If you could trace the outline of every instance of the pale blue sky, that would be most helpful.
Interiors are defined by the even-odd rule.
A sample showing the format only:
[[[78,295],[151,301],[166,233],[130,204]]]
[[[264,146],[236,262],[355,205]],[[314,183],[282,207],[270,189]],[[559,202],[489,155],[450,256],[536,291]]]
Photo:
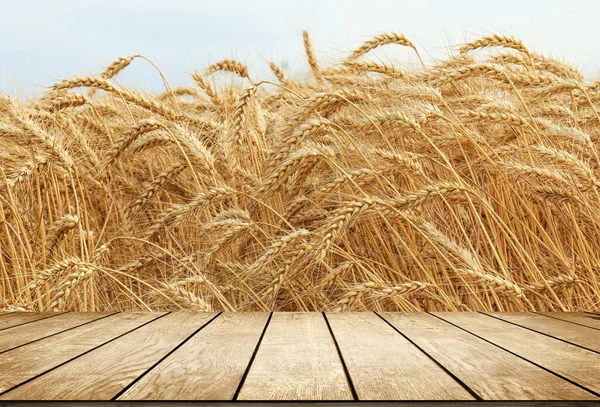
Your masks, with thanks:
[[[255,78],[271,78],[264,60],[272,60],[300,73],[307,70],[302,47],[301,31],[308,28],[322,63],[331,62],[373,35],[389,31],[401,32],[415,42],[425,59],[442,58],[449,52],[448,45],[461,43],[483,35],[499,32],[519,36],[533,50],[561,58],[580,67],[590,80],[597,79],[600,68],[599,24],[600,1],[519,0],[487,1],[415,0],[407,1],[361,0],[244,0],[193,1],[121,0],[22,0],[18,2],[0,0],[0,10],[3,20],[0,30],[0,92],[23,96],[40,90],[63,78],[85,74],[96,74],[118,57],[137,53],[145,55],[159,65],[173,86],[191,82],[186,74],[223,58],[236,58],[247,63]],[[155,70],[144,61],[136,61],[118,79],[123,84],[161,90],[162,84]],[[385,56],[414,62],[414,56],[407,50],[392,46],[383,51]]]

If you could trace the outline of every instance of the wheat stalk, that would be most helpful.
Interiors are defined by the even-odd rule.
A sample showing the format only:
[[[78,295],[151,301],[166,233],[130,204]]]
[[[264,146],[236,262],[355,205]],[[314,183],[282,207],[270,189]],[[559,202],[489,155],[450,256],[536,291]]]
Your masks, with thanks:
[[[381,298],[392,298],[398,296],[402,296],[423,290],[429,286],[429,284],[417,281],[412,281],[410,282],[401,284],[390,287],[383,288],[375,290],[372,292],[374,296]]]
[[[241,77],[245,78],[250,80],[249,74],[247,66],[237,61],[229,59],[225,59],[211,65],[206,69],[204,74],[207,76],[211,75],[216,72],[221,71],[226,71],[230,72],[235,73]]]
[[[254,275],[263,269],[281,253],[285,251],[287,247],[293,244],[297,240],[309,234],[308,230],[300,229],[283,236],[279,239],[273,242],[257,260],[253,264],[249,266],[247,273],[250,275]]]
[[[176,119],[180,116],[172,109],[165,105],[147,97],[126,89],[118,89],[111,84],[105,79],[93,77],[80,77],[77,78],[66,80],[54,85],[53,88],[56,91],[63,89],[67,89],[85,87],[103,90],[107,92],[113,93],[121,97],[125,100],[154,112],[170,119]]]
[[[285,86],[288,82],[282,70],[278,65],[273,62],[269,62],[269,66],[271,70],[278,80]]]
[[[486,272],[470,250],[467,249],[445,235],[430,222],[423,222],[420,226],[426,234],[459,259],[465,265],[469,268],[455,268],[454,271],[459,275],[480,281],[495,291],[518,301],[526,301],[523,293],[520,287],[516,284],[504,278]]]
[[[376,283],[369,281],[368,282],[354,286],[339,299],[335,303],[331,311],[334,312],[341,312],[346,311],[352,308],[354,304],[360,301],[364,296],[366,294],[372,291],[376,287]]]
[[[535,283],[525,286],[529,289],[533,291],[540,291],[548,289],[553,289],[559,286],[572,286],[577,284],[581,284],[582,282],[576,275],[570,274],[563,275],[546,279],[542,282]]]
[[[208,206],[222,201],[236,194],[235,190],[229,187],[215,187],[210,189],[206,192],[200,193],[195,196],[188,203],[184,204],[175,205],[164,211],[157,221],[149,228],[146,235],[151,237],[168,226],[174,226],[180,223],[188,217]]]
[[[76,215],[67,214],[62,216],[58,219],[47,229],[46,234],[46,246],[50,251],[58,244],[60,239],[70,230],[74,229],[79,223],[79,217]]]
[[[179,305],[185,309],[192,309],[204,312],[212,312],[212,306],[200,297],[188,290],[182,287],[178,284],[161,283],[161,292],[174,301]]]
[[[369,52],[374,49],[384,45],[391,44],[396,44],[412,48],[416,51],[415,45],[402,34],[398,33],[385,33],[375,36],[372,40],[367,41],[358,48],[352,52],[348,59],[355,59]]]
[[[303,41],[305,50],[309,64],[311,70],[315,78],[321,83],[323,78],[318,64],[316,56],[314,52],[311,40],[308,31],[304,30],[303,33]]]
[[[144,119],[129,129],[129,131],[118,140],[115,143],[109,151],[107,155],[108,157],[105,164],[105,168],[107,168],[118,159],[123,152],[137,139],[142,135],[165,127],[163,124],[153,119]]]
[[[182,172],[186,169],[186,166],[180,163],[175,163],[166,170],[157,175],[157,176],[145,190],[137,197],[133,200],[126,210],[126,214],[128,218],[133,217],[147,206],[152,199],[166,183],[174,179]]]
[[[491,47],[498,47],[511,48],[523,53],[530,54],[527,48],[522,41],[517,38],[495,34],[490,36],[486,36],[472,42],[463,45],[460,49],[461,54],[463,54],[476,49]]]
[[[87,98],[83,95],[79,94],[69,91],[60,92],[46,100],[43,100],[39,107],[49,112],[57,112],[63,110],[67,108],[72,108],[81,106],[85,105],[89,102]]]
[[[241,137],[245,122],[249,104],[252,97],[256,92],[261,83],[257,83],[242,92],[237,99],[234,111],[232,117],[232,127],[230,140],[232,144],[237,145],[242,144],[242,137]]]
[[[215,106],[220,107],[223,103],[222,99],[206,79],[198,72],[194,72],[192,76],[194,80],[203,91],[207,94],[214,104]]]
[[[358,73],[367,72],[374,72],[383,74],[388,75],[394,77],[402,77],[406,75],[405,71],[399,68],[395,67],[391,65],[381,64],[373,62],[367,61],[357,61],[352,59],[344,61],[344,65],[349,68],[353,71]]]

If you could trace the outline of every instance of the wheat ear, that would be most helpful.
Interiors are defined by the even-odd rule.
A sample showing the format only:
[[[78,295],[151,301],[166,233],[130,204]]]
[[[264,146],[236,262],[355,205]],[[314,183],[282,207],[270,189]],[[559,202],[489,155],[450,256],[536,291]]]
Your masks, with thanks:
[[[347,292],[339,299],[335,303],[331,311],[334,312],[341,312],[346,311],[352,308],[354,304],[360,301],[365,294],[373,290],[377,285],[373,281],[368,281],[368,282],[360,284],[353,287]]]
[[[391,65],[383,64],[367,61],[358,61],[351,59],[344,61],[344,65],[352,70],[352,71],[357,73],[370,72],[380,73],[394,77],[401,77],[406,76],[406,72],[402,69]]]
[[[186,309],[192,309],[204,312],[212,312],[212,306],[202,298],[177,284],[167,283],[161,283],[161,291],[183,308]]]
[[[174,120],[180,117],[174,110],[167,106],[147,97],[126,89],[118,89],[105,79],[94,77],[81,77],[77,78],[65,80],[53,86],[54,90],[66,89],[84,87],[100,89],[117,95],[129,102],[137,105],[168,118]]]
[[[495,34],[490,36],[486,36],[472,42],[463,45],[460,49],[461,54],[463,54],[476,49],[492,47],[498,47],[511,48],[523,53],[528,54],[529,52],[527,48],[522,41],[517,38]]]
[[[207,192],[199,193],[186,204],[175,205],[163,212],[159,219],[149,229],[147,233],[147,237],[151,237],[168,226],[174,226],[181,222],[194,213],[208,206],[222,201],[236,194],[236,191],[229,187],[215,187],[209,189]]]
[[[281,84],[285,85],[289,84],[288,83],[282,70],[278,65],[273,62],[269,62],[269,66],[271,70]]]
[[[208,81],[198,72],[193,72],[195,73],[191,76],[198,85],[209,97],[212,101],[214,105],[218,107],[222,106],[223,102],[221,98]]]
[[[48,228],[46,238],[46,248],[50,251],[57,245],[62,237],[70,230],[74,229],[79,223],[79,217],[76,215],[66,214],[61,217],[57,220]]]
[[[153,197],[166,183],[175,178],[182,172],[185,170],[186,166],[180,163],[174,163],[166,170],[157,175],[150,185],[134,200],[131,203],[126,210],[126,218],[132,217],[145,208],[149,203]]]
[[[309,65],[314,76],[319,82],[322,82],[323,78],[322,74],[320,70],[308,31],[304,30],[303,33],[303,39],[305,51],[308,59]]]
[[[355,59],[369,52],[374,49],[379,47],[383,45],[392,44],[396,44],[404,46],[409,47],[416,51],[415,45],[402,34],[393,32],[391,33],[387,33],[381,34],[376,36],[372,39],[363,43],[360,47],[353,51],[348,59]]]
[[[248,107],[252,97],[256,92],[261,83],[260,82],[246,89],[238,96],[232,118],[232,127],[230,139],[233,145],[242,145],[242,137],[241,137],[244,127]]]
[[[272,243],[258,259],[248,268],[247,273],[249,275],[255,275],[260,272],[281,253],[285,252],[287,247],[294,244],[296,240],[308,235],[308,231],[303,229],[299,229],[283,236]]]
[[[165,127],[163,124],[153,119],[143,119],[128,130],[128,132],[116,141],[107,154],[108,157],[105,164],[105,168],[110,167],[136,139],[145,134]]]
[[[239,76],[250,80],[249,73],[247,66],[237,61],[230,59],[226,59],[218,62],[209,66],[205,71],[205,75],[208,76],[218,71],[226,71],[238,74]]]

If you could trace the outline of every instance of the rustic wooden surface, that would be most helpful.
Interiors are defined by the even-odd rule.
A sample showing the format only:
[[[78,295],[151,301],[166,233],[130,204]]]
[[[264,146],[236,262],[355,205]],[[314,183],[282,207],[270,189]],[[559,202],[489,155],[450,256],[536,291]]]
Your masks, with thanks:
[[[560,398],[575,399],[594,399],[594,395],[556,376],[551,373],[474,336],[431,315],[419,313],[412,314],[382,313],[383,317],[425,352],[451,372],[469,388],[486,400],[544,400]]]
[[[529,329],[533,331],[548,335],[562,340],[569,343],[600,353],[600,342],[598,339],[598,331],[585,326],[575,326],[568,322],[556,319],[548,321],[546,317],[541,315],[516,313],[490,313],[491,316]]]
[[[600,393],[600,354],[590,351],[562,341],[556,338],[538,333],[519,326],[513,325],[489,316],[480,314],[454,313],[434,313],[445,320],[452,323],[485,340],[555,373],[596,393]]]
[[[93,313],[74,313],[59,314],[51,318],[45,318],[37,321],[35,325],[35,329],[32,329],[32,325],[25,323],[24,325],[16,326],[12,329],[0,330],[0,353],[35,341],[82,325],[108,316],[111,314]]]
[[[371,313],[332,313],[327,316],[354,384],[359,399],[402,400],[473,400],[474,397],[432,360],[375,314]],[[437,386],[430,386],[434,382]]]
[[[209,313],[191,314],[182,312],[168,314],[121,337],[41,376],[34,381],[19,386],[11,394],[12,399],[78,400],[104,400],[112,398],[134,380],[146,371],[183,341],[194,333],[215,315]]]
[[[352,394],[339,356],[323,315],[319,313],[275,313],[272,317],[258,351],[240,392],[238,399],[243,400],[285,399],[304,400],[345,400],[352,399]]]
[[[597,314],[579,312],[569,313],[540,312],[539,314],[548,316],[552,318],[558,319],[577,324],[597,329],[600,329],[600,315],[595,315]]]
[[[161,314],[147,313],[118,314],[100,320],[93,324],[88,324],[76,329],[64,332],[46,339],[29,344],[4,353],[0,355],[0,394],[27,381],[34,380],[63,364],[76,359],[87,352],[137,328],[141,325],[157,318]],[[29,326],[35,331],[35,322]],[[4,393],[0,398],[5,397]]]
[[[8,313],[0,316],[0,331],[17,326],[38,320],[39,320],[60,315],[59,313]]]
[[[222,315],[197,334],[161,363],[134,384],[117,399],[121,400],[231,400],[234,396],[266,324],[269,314],[265,313],[231,313]],[[164,386],[170,382],[177,382],[177,386]],[[195,363],[188,363],[191,359]]]
[[[168,313],[13,313],[0,313],[0,407],[17,400],[139,400],[348,400],[521,400],[600,400],[600,316],[589,313],[250,313],[229,314],[172,312]]]

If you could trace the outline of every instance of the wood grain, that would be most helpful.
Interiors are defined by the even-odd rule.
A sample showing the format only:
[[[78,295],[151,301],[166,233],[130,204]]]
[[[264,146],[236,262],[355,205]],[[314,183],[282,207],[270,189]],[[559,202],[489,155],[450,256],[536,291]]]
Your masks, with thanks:
[[[486,313],[485,314],[529,328],[552,336],[584,347],[600,353],[600,331],[587,327],[572,324],[568,322],[530,313],[512,313]]]
[[[376,315],[372,313],[352,312],[354,313],[328,313],[327,317],[355,387],[359,400],[474,400],[473,396],[422,352]]]
[[[231,400],[240,386],[238,400],[351,400],[353,395],[336,344],[336,340],[359,399],[372,400],[451,400],[472,398],[461,382],[485,400],[589,400],[600,393],[600,354],[565,342],[571,341],[596,350],[600,331],[583,324],[596,325],[595,314],[553,313],[549,316],[531,313],[498,313],[493,317],[479,313],[381,314],[393,327],[373,313],[327,313],[335,342],[321,313],[274,313],[268,324],[268,313],[241,313],[223,314],[199,330],[214,314],[156,313],[123,313],[112,315],[85,313],[44,314],[18,313],[0,315],[0,321],[19,317],[0,334],[0,406],[7,400],[108,400],[118,395],[123,404],[135,400]],[[586,391],[571,381],[591,390]]]
[[[239,400],[351,400],[352,396],[340,359],[322,313],[274,313],[258,351],[238,397]]]
[[[62,313],[48,312],[35,313],[33,312],[16,312],[0,316],[0,331],[20,325],[43,319],[48,318],[54,317]]]
[[[118,398],[121,400],[232,400],[268,319],[269,313],[232,313],[221,315],[153,369]]]
[[[596,329],[600,329],[600,316],[598,315],[581,312],[570,312],[566,313],[558,312],[537,312],[540,314],[570,322],[587,326]]]
[[[30,344],[11,350],[0,355],[0,394],[15,386],[86,352],[106,342],[162,315],[164,313],[119,313],[79,327]],[[11,399],[2,395],[0,399]]]
[[[575,346],[484,315],[476,313],[449,312],[439,313],[434,314],[471,332],[524,358],[563,376],[597,393],[600,392],[600,355],[595,353]]]
[[[216,315],[212,313],[197,313],[175,312],[158,319],[78,358],[21,386],[7,393],[4,397],[13,400],[109,400],[164,356]],[[192,359],[187,363],[195,363]]]
[[[573,400],[598,399],[590,393],[524,360],[428,314],[420,313],[381,313],[383,317],[485,400]]]
[[[25,324],[0,331],[0,353],[8,350],[28,343],[78,326],[104,317],[110,315],[106,313],[67,313]]]

